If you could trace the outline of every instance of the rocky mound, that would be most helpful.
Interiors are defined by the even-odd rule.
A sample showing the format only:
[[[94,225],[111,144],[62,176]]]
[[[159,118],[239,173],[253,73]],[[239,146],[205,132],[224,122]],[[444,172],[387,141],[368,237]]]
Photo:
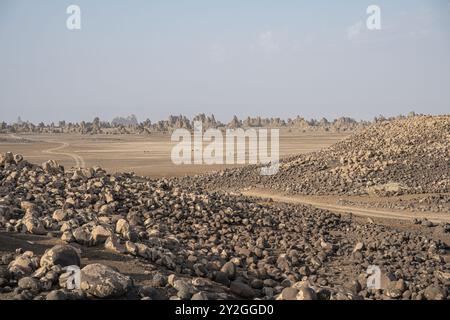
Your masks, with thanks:
[[[369,194],[392,195],[410,193],[448,193],[450,189],[450,116],[416,116],[379,122],[324,150],[314,153],[290,157],[281,161],[280,171],[272,176],[260,176],[258,166],[248,166],[243,168],[227,170],[217,174],[212,174],[185,179],[182,183],[201,185],[212,189],[238,189],[256,185],[267,188],[291,193],[324,195],[337,194],[349,194],[354,195]]]
[[[100,168],[66,170],[53,161],[49,161],[40,166],[30,164],[20,156],[6,153],[0,163],[0,230],[15,233],[43,234],[59,237],[68,244],[87,246],[100,246],[116,254],[132,256],[157,268],[152,287],[136,288],[132,279],[105,265],[93,264],[81,267],[81,287],[75,290],[66,287],[68,275],[67,265],[80,265],[79,252],[68,246],[55,247],[40,257],[29,251],[3,255],[0,267],[0,292],[13,293],[16,299],[52,299],[105,298],[125,296],[131,289],[139,292],[138,298],[155,299],[225,299],[239,297],[249,299],[389,299],[446,299],[448,295],[448,248],[444,243],[413,233],[401,232],[369,222],[363,223],[312,207],[262,203],[257,199],[220,193],[213,193],[192,187],[183,189],[166,180],[149,180],[129,174],[108,174]],[[367,288],[367,270],[370,265],[379,266],[384,280],[379,290]]]

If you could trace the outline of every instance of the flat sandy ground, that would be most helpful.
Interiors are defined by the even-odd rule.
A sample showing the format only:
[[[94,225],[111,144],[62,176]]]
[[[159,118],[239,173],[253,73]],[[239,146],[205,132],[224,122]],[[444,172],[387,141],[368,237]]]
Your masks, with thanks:
[[[179,176],[195,174],[222,169],[226,167],[225,165],[174,165],[171,160],[171,151],[176,142],[171,142],[171,136],[167,134],[139,135],[82,135],[68,134],[36,135],[24,134],[16,135],[12,134],[8,135],[2,134],[0,138],[0,152],[10,151],[21,154],[30,162],[40,164],[46,160],[53,159],[66,167],[79,166],[89,167],[99,165],[110,173],[119,171],[126,172],[132,171],[138,174],[153,177],[162,177]],[[303,153],[319,150],[345,138],[349,134],[337,133],[298,133],[280,132],[280,157],[290,154]]]

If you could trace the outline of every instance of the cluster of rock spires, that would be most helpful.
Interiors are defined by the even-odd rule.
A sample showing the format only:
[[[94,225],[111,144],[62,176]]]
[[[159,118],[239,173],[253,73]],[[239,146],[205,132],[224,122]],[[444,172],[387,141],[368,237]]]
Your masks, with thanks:
[[[179,187],[174,181],[164,179],[154,180],[124,173],[108,174],[99,167],[67,170],[52,160],[40,165],[31,164],[18,155],[7,153],[0,157],[0,231],[12,233],[27,233],[57,237],[67,244],[51,248],[42,256],[20,249],[2,256],[0,267],[0,295],[5,294],[14,299],[77,299],[114,298],[155,299],[281,299],[285,300],[344,299],[448,299],[450,277],[448,247],[445,243],[416,233],[403,232],[368,221],[358,221],[349,216],[342,216],[308,206],[262,203],[256,199],[220,192],[209,192],[194,185]],[[81,264],[84,249],[96,246],[118,255],[126,255],[155,267],[151,285],[140,286],[137,280],[103,264]],[[381,288],[372,290],[367,287],[367,268],[373,264],[382,270]],[[81,283],[79,288],[67,288],[68,266],[81,266]],[[437,225],[436,230],[449,231],[448,225]]]
[[[380,121],[321,151],[289,157],[281,160],[279,172],[272,176],[261,176],[259,166],[248,166],[241,168],[225,170],[219,174],[214,173],[182,179],[182,184],[194,184],[215,189],[241,189],[246,187],[257,186],[293,194],[336,195],[360,195],[369,194],[390,195],[432,193],[450,193],[450,116],[415,116],[386,121]]]
[[[321,131],[344,132],[357,130],[369,124],[369,122],[363,121],[357,121],[351,118],[343,117],[330,121],[324,118],[318,121],[313,119],[308,121],[299,116],[293,119],[283,120],[279,118],[263,118],[259,117],[253,118],[249,117],[244,120],[239,120],[235,115],[230,122],[225,124],[215,119],[214,115],[208,116],[204,114],[200,114],[190,119],[183,115],[175,116],[171,115],[167,120],[163,120],[153,123],[148,119],[143,122],[139,123],[134,115],[127,117],[119,117],[115,118],[110,122],[106,121],[102,121],[97,117],[91,122],[69,123],[65,121],[61,121],[57,124],[53,123],[49,124],[40,123],[36,125],[29,122],[19,121],[13,124],[8,124],[4,122],[0,122],[0,133],[67,133],[90,134],[148,134],[160,132],[170,132],[178,128],[192,129],[195,120],[202,122],[204,129],[213,128],[221,129],[230,128],[240,128],[261,127],[284,128],[309,132]]]

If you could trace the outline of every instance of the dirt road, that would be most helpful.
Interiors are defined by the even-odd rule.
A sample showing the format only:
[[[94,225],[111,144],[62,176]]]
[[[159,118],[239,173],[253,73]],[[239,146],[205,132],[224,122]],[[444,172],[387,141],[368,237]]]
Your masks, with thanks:
[[[317,197],[297,195],[286,195],[267,190],[256,189],[252,189],[241,192],[245,195],[264,198],[270,198],[274,201],[287,203],[311,205],[318,208],[327,210],[338,213],[351,213],[357,216],[376,218],[388,219],[405,220],[410,221],[415,218],[421,219],[425,218],[435,223],[446,222],[450,222],[450,216],[448,215],[431,212],[414,212],[394,210],[385,210],[338,205],[334,203],[330,197]],[[339,197],[335,197],[334,202],[337,201]]]
[[[75,163],[75,167],[80,168],[85,168],[86,166],[84,159],[79,155],[73,152],[61,151],[62,150],[70,146],[69,142],[62,141],[35,139],[31,139],[28,137],[25,139],[37,142],[44,142],[54,144],[58,144],[58,146],[57,147],[53,147],[45,150],[42,150],[42,153],[49,154],[57,155],[61,155],[72,158]],[[10,134],[9,136],[14,139],[21,139],[23,138],[14,134]]]

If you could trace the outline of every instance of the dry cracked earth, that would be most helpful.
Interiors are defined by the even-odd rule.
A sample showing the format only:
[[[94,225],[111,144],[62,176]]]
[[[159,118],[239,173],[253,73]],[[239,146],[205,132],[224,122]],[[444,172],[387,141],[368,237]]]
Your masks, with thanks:
[[[0,155],[0,299],[54,300],[73,299],[170,299],[195,300],[218,299],[340,300],[381,299],[443,300],[449,298],[450,271],[448,205],[450,162],[450,116],[418,116],[377,123],[322,151],[282,159],[279,175],[263,178],[257,174],[259,168],[251,166],[184,178],[152,179],[128,173],[108,173],[100,167],[84,168],[65,168],[50,159],[41,165],[32,164],[18,154],[7,153]],[[290,195],[366,196],[395,197],[419,195],[427,200],[411,200],[406,205],[422,212],[420,205],[443,217],[433,221],[424,218],[407,221],[361,217],[294,202],[290,203],[246,195],[240,192],[255,187]],[[368,288],[369,266],[377,266],[381,271],[379,289]],[[68,280],[72,275],[69,266],[81,267],[81,280],[78,288],[68,288]],[[363,202],[369,207],[376,207],[376,202]]]

